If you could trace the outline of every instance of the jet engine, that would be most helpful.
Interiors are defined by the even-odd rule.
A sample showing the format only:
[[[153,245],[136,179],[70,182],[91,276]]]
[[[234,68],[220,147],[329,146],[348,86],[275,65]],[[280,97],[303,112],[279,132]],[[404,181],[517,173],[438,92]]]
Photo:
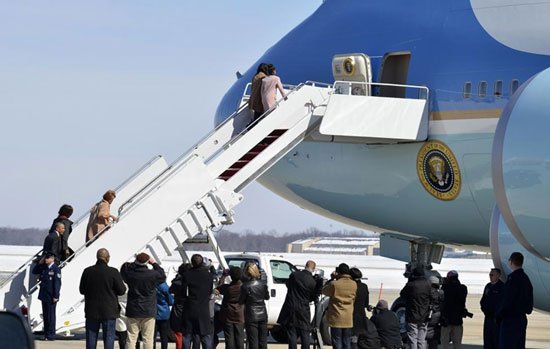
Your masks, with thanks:
[[[537,74],[522,85],[510,99],[503,111],[495,132],[493,147],[492,164],[493,185],[498,209],[511,235],[505,237],[506,241],[513,239],[517,245],[521,245],[531,255],[540,258],[541,262],[550,260],[550,97],[550,68]]]
[[[512,233],[506,224],[497,206],[495,206],[492,216],[490,228],[490,244],[493,261],[496,267],[501,269],[503,273],[507,275],[512,272],[510,271],[508,259],[512,252],[521,252],[524,256],[524,262],[523,267],[530,279],[533,286],[534,294],[534,306],[538,309],[546,311],[550,311],[550,263],[532,254],[521,245]]]

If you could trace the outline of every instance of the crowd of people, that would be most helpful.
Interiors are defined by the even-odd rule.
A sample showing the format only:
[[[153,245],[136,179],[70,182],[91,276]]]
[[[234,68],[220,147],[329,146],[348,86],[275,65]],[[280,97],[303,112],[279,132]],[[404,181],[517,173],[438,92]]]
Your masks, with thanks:
[[[219,280],[210,260],[198,254],[192,256],[190,262],[181,265],[170,286],[166,282],[165,271],[146,253],[139,253],[132,263],[124,263],[119,270],[109,266],[110,253],[102,247],[96,253],[97,263],[83,270],[79,289],[85,300],[86,348],[96,348],[100,328],[105,348],[113,348],[116,337],[120,348],[139,348],[140,339],[145,349],[156,348],[156,333],[160,333],[160,348],[166,349],[170,335],[174,333],[178,349],[215,348],[219,342],[217,334],[223,331],[226,349],[243,349],[246,342],[248,349],[267,349],[268,315],[265,302],[270,296],[265,277],[255,260],[224,270]],[[293,272],[286,283],[287,293],[277,321],[286,332],[289,349],[296,349],[299,340],[303,349],[309,348],[312,336],[319,341],[317,311],[311,315],[311,302],[318,304],[321,294],[329,299],[326,314],[333,349],[363,348],[412,349],[462,347],[463,318],[473,315],[466,310],[467,287],[460,282],[458,272],[450,270],[444,279],[434,275],[426,279],[424,268],[414,268],[399,296],[404,301],[406,336],[402,342],[401,324],[396,314],[390,310],[386,300],[380,299],[374,308],[369,305],[369,291],[360,269],[341,263],[326,281],[316,273],[316,263],[310,259],[303,270]],[[514,251],[509,258],[510,273],[505,284],[501,280],[501,270],[495,268],[491,270],[480,304],[485,317],[483,334],[484,348],[525,348],[527,316],[533,310],[533,288],[523,269],[523,254]],[[60,263],[68,259],[74,252],[68,245],[68,238],[72,231],[72,206],[62,205],[45,239],[42,257],[31,270],[39,275],[45,340],[55,340],[56,305],[60,297],[61,279]],[[87,229],[86,242],[105,232],[116,217],[110,213],[110,206],[117,194],[110,189],[91,211]],[[214,300],[217,295],[223,298],[220,306]],[[126,303],[118,299],[127,294]],[[366,310],[373,311],[369,320]]]

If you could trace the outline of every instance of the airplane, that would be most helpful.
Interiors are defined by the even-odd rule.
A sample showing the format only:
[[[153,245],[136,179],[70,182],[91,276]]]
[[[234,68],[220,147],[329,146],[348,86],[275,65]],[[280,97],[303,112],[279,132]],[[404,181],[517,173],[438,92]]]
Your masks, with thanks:
[[[240,105],[243,90],[256,72],[256,66],[261,62],[273,63],[284,83],[297,84],[309,80],[333,83],[334,55],[354,52],[367,56],[372,81],[367,86],[373,96],[413,97],[419,92],[409,88],[400,92],[382,84],[426,86],[429,91],[429,113],[427,137],[420,141],[398,141],[379,138],[363,140],[345,136],[349,130],[326,137],[314,135],[300,144],[258,179],[261,184],[273,192],[305,209],[356,227],[381,232],[381,254],[412,262],[418,261],[429,265],[438,258],[440,244],[470,246],[491,251],[495,265],[509,274],[507,259],[512,251],[521,251],[525,257],[524,267],[534,285],[535,307],[550,312],[550,239],[545,237],[550,227],[548,201],[550,188],[547,139],[549,100],[546,96],[550,83],[550,25],[544,16],[550,12],[550,1],[508,0],[399,1],[326,0],[316,11],[269,49],[230,87],[217,108],[215,124],[219,124]],[[348,120],[357,120],[357,114]]]
[[[84,300],[75,288],[83,269],[95,262],[95,242],[99,237],[102,246],[111,251],[113,266],[131,260],[137,251],[146,251],[158,261],[177,252],[183,260],[190,258],[182,243],[201,233],[205,234],[221,265],[226,266],[211,230],[233,222],[234,208],[243,198],[240,192],[255,179],[278,195],[306,209],[347,224],[381,233],[380,255],[409,262],[405,275],[418,265],[429,271],[441,260],[445,244],[491,250],[494,264],[508,274],[507,257],[515,250],[526,256],[524,267],[534,286],[536,308],[550,312],[550,240],[543,235],[548,225],[546,202],[549,184],[544,112],[549,109],[550,99],[545,98],[546,86],[550,86],[550,25],[544,18],[550,11],[550,0],[505,0],[403,1],[325,0],[314,13],[275,44],[231,86],[217,108],[214,130],[169,166],[161,156],[152,159],[117,188],[117,200],[111,210],[118,210],[118,221],[108,226],[109,231],[84,245],[87,213],[75,222],[69,243],[76,250],[71,260],[63,265],[65,292],[58,305],[59,331],[82,327]],[[256,122],[246,127],[250,112],[246,103],[248,86],[259,62],[273,62],[287,87],[287,99],[281,99]],[[34,330],[40,327],[40,314],[36,282],[30,271],[36,254],[1,285],[0,309],[24,309]]]

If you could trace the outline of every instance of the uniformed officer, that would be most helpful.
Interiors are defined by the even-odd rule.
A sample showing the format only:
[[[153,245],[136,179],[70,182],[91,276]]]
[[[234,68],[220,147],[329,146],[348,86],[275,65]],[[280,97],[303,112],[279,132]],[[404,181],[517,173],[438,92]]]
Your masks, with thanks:
[[[492,268],[489,274],[490,282],[485,287],[480,303],[481,309],[485,316],[484,323],[483,339],[484,343],[484,349],[497,349],[499,348],[498,344],[499,330],[495,315],[498,308],[502,300],[504,283],[500,280],[501,270],[497,268]]]
[[[499,338],[500,348],[525,348],[526,336],[527,319],[526,315],[531,313],[533,309],[533,288],[528,276],[525,273],[522,268],[524,258],[522,254],[518,252],[513,252],[509,259],[509,265],[512,271],[509,275],[503,289],[503,298],[500,306],[497,312],[497,322],[500,321]]]
[[[56,306],[59,299],[59,296],[61,284],[61,271],[55,263],[55,255],[48,251],[43,256],[38,264],[33,269],[33,274],[39,274],[40,285],[39,298],[42,304],[45,340],[55,340],[56,320]]]

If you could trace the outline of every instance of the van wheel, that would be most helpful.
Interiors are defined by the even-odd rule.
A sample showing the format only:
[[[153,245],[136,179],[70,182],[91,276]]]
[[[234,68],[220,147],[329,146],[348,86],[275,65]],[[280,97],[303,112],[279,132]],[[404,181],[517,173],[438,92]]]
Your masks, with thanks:
[[[400,297],[394,301],[394,302],[391,307],[391,311],[393,311],[397,316],[399,320],[400,324],[400,332],[401,336],[404,341],[406,340],[406,320],[405,316],[406,310],[405,301]]]
[[[288,339],[286,331],[280,326],[274,326],[270,331],[271,336],[279,343],[280,343],[284,344],[288,342]]]
[[[328,346],[332,344],[330,333],[330,331],[326,317],[327,312],[325,311],[322,317],[319,330],[323,341],[323,344]]]

